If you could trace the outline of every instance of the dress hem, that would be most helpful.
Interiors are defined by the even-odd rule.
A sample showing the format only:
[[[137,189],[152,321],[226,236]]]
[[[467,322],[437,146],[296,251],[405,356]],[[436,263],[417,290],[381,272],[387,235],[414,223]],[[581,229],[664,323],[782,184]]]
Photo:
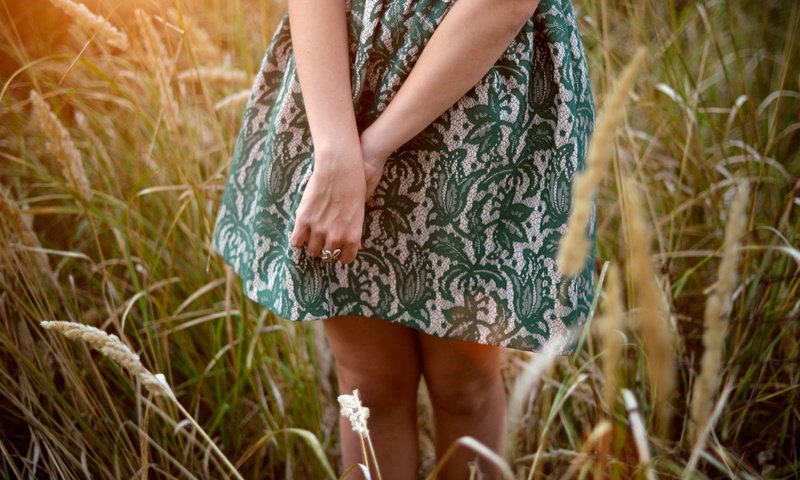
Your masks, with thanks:
[[[444,335],[427,331],[420,327],[374,315],[365,315],[362,310],[339,311],[333,312],[329,315],[320,316],[312,315],[307,315],[302,318],[293,319],[285,316],[283,311],[277,308],[272,304],[267,304],[256,295],[251,295],[242,284],[241,292],[248,298],[269,311],[275,316],[289,322],[296,323],[319,321],[335,316],[348,315],[358,315],[373,318],[414,329],[426,334],[439,338],[457,340],[468,343],[500,347],[506,349],[522,351],[533,353],[542,353],[544,348],[530,349],[512,345],[502,345],[496,342],[478,342],[464,339],[460,337]],[[223,261],[243,282],[248,279],[237,269],[229,258],[212,246],[212,249]],[[555,353],[555,357],[564,356],[569,356],[575,353],[577,339],[570,346],[574,348]],[[581,329],[585,326],[585,322],[578,328]]]

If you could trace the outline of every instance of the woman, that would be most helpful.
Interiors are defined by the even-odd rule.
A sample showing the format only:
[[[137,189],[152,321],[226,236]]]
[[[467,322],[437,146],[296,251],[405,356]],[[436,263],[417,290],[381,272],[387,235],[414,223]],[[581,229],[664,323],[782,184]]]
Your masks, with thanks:
[[[572,176],[583,168],[585,148],[594,123],[594,104],[571,0],[313,0],[288,0],[288,9],[272,38],[246,107],[214,233],[213,248],[242,278],[245,294],[283,318],[296,321],[322,320],[336,363],[340,393],[350,393],[356,387],[370,412],[369,427],[383,479],[416,479],[418,465],[416,403],[418,382],[424,377],[433,408],[436,452],[440,457],[455,439],[468,434],[500,453],[504,444],[505,394],[500,374],[500,355],[503,347],[536,352],[551,342],[563,342],[557,351],[565,355],[576,347],[572,332],[586,320],[593,290],[593,250],[582,274],[567,283],[555,268],[555,253],[568,216]],[[461,447],[440,472],[440,479],[467,478],[474,453]],[[340,431],[344,467],[362,461],[358,437],[342,417]],[[479,468],[493,479],[498,474],[483,460]]]

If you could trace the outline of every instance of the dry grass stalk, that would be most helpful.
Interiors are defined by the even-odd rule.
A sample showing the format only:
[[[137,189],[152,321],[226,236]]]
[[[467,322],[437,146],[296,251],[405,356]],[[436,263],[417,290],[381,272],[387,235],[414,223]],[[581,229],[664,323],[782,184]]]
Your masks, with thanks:
[[[583,171],[576,174],[573,181],[572,204],[567,226],[567,230],[560,243],[557,261],[558,269],[570,278],[576,276],[583,267],[591,245],[585,234],[592,213],[594,198],[600,183],[608,169],[608,165],[612,156],[614,135],[623,118],[624,107],[639,75],[640,70],[644,63],[646,50],[641,46],[623,71],[598,116],[595,129],[591,137],[587,152],[586,167]]]
[[[60,9],[70,16],[82,27],[89,31],[96,32],[105,39],[108,44],[119,49],[124,50],[128,49],[129,43],[127,35],[119,30],[107,20],[103,17],[92,12],[83,4],[69,0],[51,0],[52,4]]]
[[[185,44],[194,52],[199,63],[218,64],[223,56],[217,42],[215,42],[204,28],[183,9],[180,13],[175,7],[168,7],[166,13],[167,18],[172,24],[179,25],[182,23],[186,38]]]
[[[602,342],[604,354],[602,367],[604,379],[602,393],[606,410],[606,418],[614,419],[615,406],[617,393],[619,361],[621,356],[622,344],[622,330],[624,326],[624,313],[621,282],[619,268],[616,264],[610,264],[607,274],[607,285],[604,316],[600,317],[597,323],[598,332]],[[613,437],[613,433],[600,438],[598,448],[599,453],[597,465],[595,472],[599,479],[603,479],[606,471],[606,460],[611,450]],[[612,422],[611,427],[612,433],[614,428]]]
[[[732,305],[732,296],[737,284],[736,266],[739,260],[742,238],[747,227],[748,219],[746,212],[749,194],[749,185],[743,181],[739,185],[730,210],[729,220],[725,231],[722,258],[718,268],[716,284],[714,290],[708,298],[705,305],[704,318],[705,331],[703,337],[704,352],[701,361],[700,373],[694,383],[689,424],[689,438],[695,443],[698,439],[698,432],[702,430],[709,418],[715,393],[718,387],[722,365],[722,359],[729,315]]]
[[[311,328],[312,341],[314,354],[314,373],[317,380],[317,384],[322,392],[327,396],[333,392],[333,387],[331,384],[330,379],[335,369],[334,360],[323,326],[321,322],[314,322]]]
[[[608,270],[605,312],[598,323],[598,330],[604,346],[603,371],[604,377],[603,396],[605,405],[609,412],[609,416],[613,416],[618,381],[617,374],[622,347],[622,339],[620,335],[623,326],[624,318],[622,292],[619,268],[615,264],[611,264]]]
[[[176,78],[182,81],[198,81],[232,83],[243,83],[249,80],[247,73],[243,70],[226,67],[197,67],[197,68],[186,70],[179,72]]]
[[[630,426],[639,455],[639,464],[644,466],[646,472],[645,475],[648,480],[655,480],[655,476],[652,469],[648,466],[651,460],[651,456],[647,438],[647,431],[645,427],[635,395],[630,390],[622,388],[622,394],[626,409],[629,418]]]
[[[41,246],[37,236],[25,220],[15,201],[12,200],[8,192],[4,186],[0,184],[0,217],[2,217],[4,222],[18,238],[21,244],[31,249],[34,263],[39,270],[53,285],[57,284],[56,277],[49,263],[47,255],[41,251]]]
[[[156,76],[161,103],[167,116],[167,127],[172,131],[176,130],[180,118],[179,113],[179,107],[175,99],[170,81],[173,63],[162,40],[155,28],[150,15],[140,8],[136,8],[134,14],[138,27],[142,33],[151,68]]]
[[[62,172],[65,178],[70,182],[81,198],[88,202],[92,196],[89,182],[85,172],[81,155],[67,130],[51,110],[49,104],[34,90],[30,90],[29,98],[32,103],[34,116],[39,123],[47,139],[47,148],[50,152],[62,165]]]
[[[651,233],[643,208],[644,203],[632,179],[625,177],[623,181],[623,194],[627,198],[622,202],[624,218],[629,240],[629,263],[630,273],[634,287],[634,301],[636,308],[636,313],[633,317],[635,325],[640,331],[647,360],[647,371],[653,390],[653,400],[656,416],[656,428],[659,436],[666,438],[669,421],[671,414],[669,400],[675,388],[676,379],[676,354],[674,346],[674,333],[669,324],[669,312],[665,298],[656,280],[656,276],[650,253]]]
[[[216,111],[220,111],[229,107],[238,105],[247,101],[249,97],[251,92],[249,88],[233,94],[226,97],[214,104],[214,108]]]
[[[37,353],[37,349],[34,342],[25,320],[18,320],[16,324],[16,328],[15,332],[18,340],[19,352],[21,358],[17,359],[20,367],[16,374],[20,386],[19,390],[30,404],[39,406],[39,402],[36,394],[36,390],[32,384],[28,377],[28,371],[25,367],[22,358],[34,363],[36,363]]]
[[[153,394],[168,397],[194,427],[229,469],[235,478],[242,480],[241,476],[230,461],[192,416],[180,403],[165,378],[163,374],[153,374],[142,365],[138,355],[131,351],[116,335],[107,333],[95,327],[66,321],[42,321],[41,324],[44,328],[56,331],[71,339],[76,339],[84,341],[92,347],[107,356],[134,376]]]
[[[509,464],[499,455],[493,450],[480,441],[470,436],[464,435],[449,444],[448,448],[434,466],[433,470],[424,477],[424,480],[434,480],[441,477],[438,476],[439,471],[449,460],[452,455],[461,447],[465,447],[478,454],[469,464],[471,472],[469,479],[480,478],[484,478],[477,466],[478,458],[482,458],[487,461],[499,471],[501,478],[508,480],[514,480],[514,475]]]
[[[525,414],[524,407],[530,402],[530,398],[538,395],[540,389],[538,387],[542,379],[550,370],[557,359],[558,353],[564,346],[567,341],[559,341],[546,343],[544,347],[538,354],[527,354],[528,359],[523,366],[523,370],[518,375],[516,381],[509,394],[506,412],[506,436],[504,444],[505,450],[504,454],[505,458],[513,458],[514,453],[513,449],[517,442],[517,437],[522,427]]]
[[[560,478],[560,480],[566,480],[575,478],[579,476],[578,472],[587,460],[592,459],[591,449],[597,444],[609,439],[613,433],[613,423],[607,420],[601,420],[593,429],[587,437],[581,444],[580,451],[575,453],[569,460],[569,467]],[[597,466],[593,468],[594,475],[598,476],[601,474],[597,470]]]
[[[92,143],[96,151],[103,160],[107,166],[111,166],[113,163],[106,147],[93,130],[85,114],[76,110],[74,114],[75,123],[78,127],[81,133],[87,137]],[[96,169],[100,169],[98,155],[90,154],[90,164]]]
[[[381,479],[381,475],[367,426],[367,420],[370,413],[368,408],[362,404],[358,394],[358,389],[354,389],[352,395],[348,394],[342,394],[337,397],[340,407],[341,416],[348,418],[351,424],[352,430],[358,434],[361,445],[362,453],[362,457],[364,458],[367,470],[369,470],[369,456],[365,447],[368,445],[370,454],[373,460],[373,464],[379,480]],[[367,443],[365,444],[365,438]]]
[[[143,36],[145,47],[147,50],[150,61],[154,62],[150,67],[158,68],[169,62],[170,58],[161,38],[157,32],[151,18],[150,14],[140,8],[134,9],[134,16],[137,24]]]
[[[691,474],[695,469],[702,455],[708,437],[719,420],[728,403],[729,395],[736,389],[735,382],[731,377],[723,387],[716,404],[702,427],[697,427],[697,440],[694,445],[688,461],[683,473],[681,474],[681,478],[691,478]]]
[[[104,331],[92,326],[63,321],[42,321],[41,325],[45,328],[58,332],[70,339],[84,341],[92,347],[107,356],[134,376],[153,394],[174,398],[174,394],[162,374],[153,374],[143,366],[138,355],[133,352],[115,334],[109,334]]]

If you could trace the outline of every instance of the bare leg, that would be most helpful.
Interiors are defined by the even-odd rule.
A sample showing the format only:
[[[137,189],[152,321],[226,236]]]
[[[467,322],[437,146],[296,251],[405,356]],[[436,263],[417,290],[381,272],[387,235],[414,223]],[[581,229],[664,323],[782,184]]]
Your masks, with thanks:
[[[505,393],[500,370],[500,354],[503,348],[432,336],[420,331],[419,336],[422,355],[423,372],[433,408],[435,433],[435,447],[438,462],[453,442],[461,436],[471,436],[502,456],[503,450],[506,404]],[[473,450],[460,446],[444,465],[437,476],[438,480],[445,480],[469,478],[469,469],[467,463],[473,461],[477,455]],[[481,457],[478,462],[480,469],[489,480],[499,478],[499,471],[495,466]]]
[[[419,344],[415,329],[381,319],[358,316],[338,316],[323,320],[328,340],[336,362],[340,393],[352,394],[353,388],[358,388],[362,403],[369,408],[368,428],[383,480],[413,480],[417,479],[418,455],[418,445],[416,411],[417,390],[421,376]],[[344,469],[355,463],[364,463],[359,437],[352,429],[348,419],[340,417],[340,434]],[[347,478],[364,479],[360,471]],[[377,478],[376,471],[371,471],[372,478]]]

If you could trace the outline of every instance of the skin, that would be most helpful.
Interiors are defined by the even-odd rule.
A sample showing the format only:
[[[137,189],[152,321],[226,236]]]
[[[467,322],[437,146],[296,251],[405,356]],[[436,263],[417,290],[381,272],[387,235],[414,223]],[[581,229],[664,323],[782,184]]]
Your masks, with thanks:
[[[388,156],[422,130],[456,102],[486,74],[534,12],[540,0],[458,0],[448,12],[424,48],[403,85],[376,121],[358,135],[352,103],[346,22],[344,0],[288,0],[290,28],[299,79],[315,151],[315,164],[299,206],[290,242],[293,247],[305,247],[307,255],[319,256],[321,248],[342,248],[339,261],[346,264],[355,260],[363,226],[365,204],[375,192]],[[505,394],[500,374],[500,347],[436,337],[415,329],[376,318],[356,316],[337,316],[322,320],[336,362],[340,393],[350,393],[358,387],[363,403],[371,409],[368,425],[383,479],[417,479],[418,456],[416,394],[420,379],[424,377],[433,406],[436,454],[439,459],[457,437],[469,435],[500,454],[504,450]],[[477,457],[471,450],[460,446],[438,473],[439,480],[469,478],[467,463]],[[340,425],[343,467],[363,462],[359,439],[343,416]],[[481,458],[478,465],[488,479],[499,478],[498,472]],[[359,470],[349,478],[363,478]]]

